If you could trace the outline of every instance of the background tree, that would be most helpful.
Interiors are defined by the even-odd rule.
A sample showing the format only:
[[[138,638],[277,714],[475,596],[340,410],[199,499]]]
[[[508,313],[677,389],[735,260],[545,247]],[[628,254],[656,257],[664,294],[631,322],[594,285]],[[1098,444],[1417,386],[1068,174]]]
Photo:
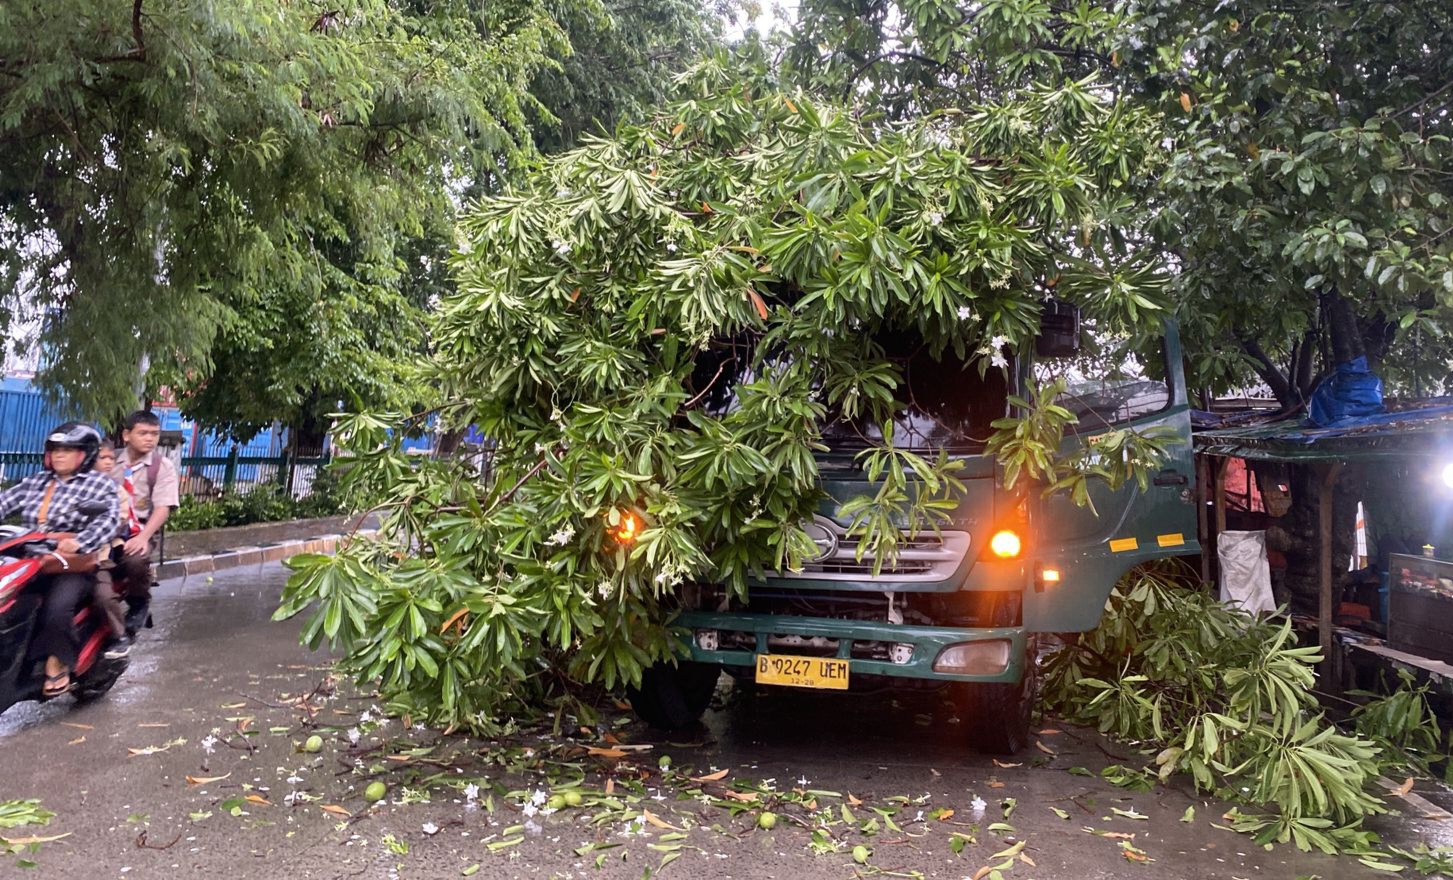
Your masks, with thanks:
[[[1453,6],[1432,0],[1361,4],[1327,0],[1192,2],[1161,0],[1076,5],[1008,0],[971,4],[921,0],[881,3],[811,0],[803,5],[803,28],[790,56],[797,75],[901,115],[955,105],[1023,78],[1097,76],[1100,87],[1163,121],[1154,173],[1119,176],[1093,220],[1124,252],[1169,267],[1167,292],[1179,318],[1193,386],[1211,394],[1263,383],[1289,413],[1298,410],[1334,364],[1364,351],[1394,393],[1436,393],[1446,388],[1453,349],[1447,330],[1453,307],[1453,170],[1448,139],[1453,88]],[[1315,597],[1315,480],[1298,483],[1291,517],[1293,588],[1305,598]],[[1349,548],[1356,492],[1338,492],[1340,547]]]
[[[98,418],[128,409],[143,353],[150,359],[149,386],[177,390],[188,415],[244,439],[275,419],[317,427],[341,402],[356,407],[396,404],[410,392],[403,369],[421,351],[423,313],[441,291],[456,206],[466,191],[493,191],[535,154],[535,141],[559,147],[597,118],[606,123],[655,96],[681,60],[715,37],[715,11],[671,0],[522,2],[366,0],[318,8],[273,0],[250,3],[109,2],[9,5],[0,16],[0,321],[24,304],[43,310],[40,385]],[[571,38],[588,47],[588,55],[571,58]]]
[[[500,172],[514,161],[485,138],[475,145],[484,160],[476,165],[450,164],[434,182],[440,196],[412,231],[395,235],[388,262],[360,259],[351,233],[327,251],[337,255],[330,263],[355,269],[333,273],[326,291],[299,291],[294,283],[278,285],[252,301],[221,327],[210,349],[212,369],[179,380],[184,414],[245,440],[276,418],[294,426],[293,441],[309,449],[320,444],[333,412],[403,404],[420,390],[408,383],[408,366],[424,353],[426,316],[453,284],[445,264],[455,244],[454,220],[459,203],[499,190],[512,175]],[[550,63],[535,67],[523,99],[530,144],[510,142],[506,149],[525,154],[530,146],[547,153],[566,148],[587,131],[606,132],[618,121],[659,99],[676,73],[708,46],[719,41],[722,18],[731,11],[731,3],[690,4],[677,0],[565,0],[538,7],[560,28],[565,41],[550,48]]]

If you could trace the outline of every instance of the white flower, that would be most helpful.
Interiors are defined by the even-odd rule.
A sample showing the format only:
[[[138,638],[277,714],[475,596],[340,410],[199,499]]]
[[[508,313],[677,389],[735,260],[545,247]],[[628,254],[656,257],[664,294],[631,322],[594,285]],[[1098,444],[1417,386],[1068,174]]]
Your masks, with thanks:
[[[355,727],[349,729],[347,732],[347,736],[351,744],[357,745],[361,737],[361,732],[359,728]]]
[[[929,225],[937,227],[943,223],[944,215],[938,211],[931,211],[925,216]]]
[[[803,776],[797,780],[797,784],[802,787],[806,787],[811,784],[810,780]]]
[[[552,808],[547,806],[539,810],[539,815],[543,817],[548,816],[558,811],[554,808]]]
[[[980,796],[976,795],[970,805],[972,818],[976,820],[982,817],[985,811],[987,804]]]
[[[532,794],[530,798],[530,803],[538,806],[543,804],[548,800],[548,796],[543,789],[537,789]]]
[[[575,534],[574,527],[568,524],[557,531],[549,538],[547,543],[552,545],[563,546],[573,538]]]
[[[360,715],[358,720],[359,724],[364,724],[369,723],[373,720],[373,716],[369,710],[365,710]]]
[[[990,361],[993,366],[1001,368],[1008,368],[1008,362],[1003,353],[1003,350],[1008,342],[1007,337],[1000,335],[995,335],[990,342],[991,349],[990,354]]]
[[[665,247],[668,253],[676,253],[677,249],[677,245],[673,242],[668,242]]]
[[[477,784],[469,783],[464,787],[463,792],[467,802],[474,802],[478,797],[480,789]]]
[[[973,313],[971,309],[967,306],[960,306],[957,310],[957,317],[961,320],[966,320],[970,319]]]
[[[297,784],[304,781],[303,777],[296,775],[292,775],[285,780],[290,784]]]
[[[439,826],[431,822],[425,822],[422,826],[422,831],[427,835],[431,836],[435,834],[439,831]]]
[[[522,813],[527,817],[531,817],[535,815],[539,812],[538,807],[530,803],[525,803],[522,808]]]
[[[205,754],[213,754],[216,744],[218,741],[216,737],[210,734],[201,740],[200,744]]]
[[[613,593],[613,586],[609,581],[603,580],[597,585],[597,593],[603,598],[607,598]]]
[[[298,793],[295,791],[290,791],[283,799],[284,804],[288,806],[293,806],[298,799]]]
[[[571,246],[568,242],[560,240],[553,240],[552,245],[557,254],[563,257],[569,254],[571,250]]]

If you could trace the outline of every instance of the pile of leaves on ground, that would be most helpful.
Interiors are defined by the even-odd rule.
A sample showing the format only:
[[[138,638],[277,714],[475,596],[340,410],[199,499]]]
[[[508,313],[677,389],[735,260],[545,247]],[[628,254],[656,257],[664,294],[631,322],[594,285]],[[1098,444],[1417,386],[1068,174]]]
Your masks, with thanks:
[[[1357,730],[1340,729],[1318,702],[1316,665],[1321,659],[1318,648],[1300,646],[1290,619],[1272,616],[1253,617],[1221,603],[1178,566],[1167,565],[1140,570],[1122,581],[1112,594],[1101,627],[1059,647],[1045,662],[1044,700],[1052,712],[1142,748],[1151,759],[1144,768],[1110,768],[1120,785],[1146,786],[1186,772],[1199,790],[1248,807],[1228,815],[1230,826],[1264,844],[1291,842],[1300,849],[1354,854],[1371,867],[1395,867],[1397,855],[1417,863],[1429,854],[1379,848],[1377,835],[1363,826],[1366,818],[1389,811],[1387,802],[1372,792],[1375,780],[1386,773],[1425,769],[1439,756],[1441,738],[1424,689],[1406,689],[1365,704],[1354,714]]]

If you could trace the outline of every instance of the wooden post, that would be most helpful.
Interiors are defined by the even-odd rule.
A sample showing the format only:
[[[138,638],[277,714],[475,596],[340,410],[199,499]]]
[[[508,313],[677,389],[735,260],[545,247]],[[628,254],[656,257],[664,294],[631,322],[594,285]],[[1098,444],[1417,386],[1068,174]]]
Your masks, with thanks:
[[[1214,487],[1213,491],[1214,501],[1215,529],[1217,536],[1226,530],[1226,500],[1225,481],[1226,469],[1229,463],[1229,458],[1220,458],[1213,469],[1214,475]]]
[[[1323,656],[1324,684],[1331,681],[1332,676],[1328,674],[1333,668],[1333,624],[1335,603],[1332,558],[1333,552],[1333,490],[1343,468],[1340,462],[1323,465],[1318,499],[1319,593],[1318,624],[1320,650]]]
[[[1200,454],[1196,459],[1197,486],[1195,496],[1197,504],[1198,534],[1202,549],[1201,560],[1201,580],[1203,585],[1212,583],[1211,562],[1211,555],[1216,552],[1216,540],[1210,533],[1207,506],[1211,467],[1209,457]]]

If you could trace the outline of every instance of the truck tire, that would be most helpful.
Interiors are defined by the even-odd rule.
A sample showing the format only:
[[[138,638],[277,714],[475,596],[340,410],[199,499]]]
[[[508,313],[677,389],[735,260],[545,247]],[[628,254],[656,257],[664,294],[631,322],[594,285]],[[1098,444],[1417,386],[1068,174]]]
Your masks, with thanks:
[[[1033,650],[1028,650],[1026,655],[1023,675],[1018,683],[962,683],[954,686],[956,700],[960,705],[970,745],[979,752],[996,755],[1013,755],[1028,745],[1035,706],[1037,675]]]
[[[683,661],[675,664],[659,663],[644,671],[640,688],[633,688],[628,691],[629,700],[637,715],[652,727],[664,730],[677,730],[696,724],[710,703],[720,675],[720,668],[715,665]]]

